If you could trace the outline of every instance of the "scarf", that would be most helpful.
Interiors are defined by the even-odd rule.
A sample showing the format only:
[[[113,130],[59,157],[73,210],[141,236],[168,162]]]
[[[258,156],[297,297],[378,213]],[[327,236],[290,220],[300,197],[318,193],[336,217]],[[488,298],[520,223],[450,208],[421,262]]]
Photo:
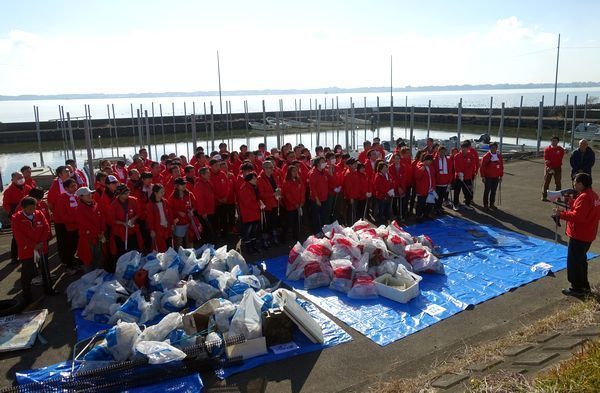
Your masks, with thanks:
[[[66,192],[63,185],[63,181],[58,177],[57,179],[59,187],[60,194],[62,194]]]
[[[490,153],[491,155],[490,161],[492,162],[496,162],[499,161],[498,153]]]
[[[432,178],[429,166],[424,166],[425,170],[427,171],[429,183],[429,187],[428,190],[431,191],[432,189]]]
[[[160,202],[156,202],[156,205],[159,213],[160,221],[160,225],[165,228],[169,225],[168,224],[164,210],[163,202],[161,200]]]
[[[439,164],[439,173],[442,174],[448,174],[448,169],[447,160],[446,156],[440,156],[440,158],[438,162]]]
[[[85,183],[81,176],[80,175],[78,171],[74,171],[73,175],[74,175],[76,181],[79,186],[83,186]]]
[[[71,208],[75,208],[78,206],[78,202],[76,196],[67,192],[65,192],[68,196],[69,194],[69,205]]]
[[[22,210],[23,215],[30,221],[33,223],[34,218],[34,214],[30,215],[28,215],[23,211]]]

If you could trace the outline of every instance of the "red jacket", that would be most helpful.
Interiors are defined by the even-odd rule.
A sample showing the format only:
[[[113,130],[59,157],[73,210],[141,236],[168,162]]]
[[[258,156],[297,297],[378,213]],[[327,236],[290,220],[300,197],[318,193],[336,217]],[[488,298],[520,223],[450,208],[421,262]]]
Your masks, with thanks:
[[[121,224],[116,224],[116,221],[120,221],[125,222],[136,216],[139,216],[139,210],[137,200],[135,197],[129,196],[126,202],[127,211],[125,210],[125,206],[120,202],[118,198],[115,198],[110,205],[107,212],[106,221],[111,227],[111,235],[120,238],[123,242],[125,239],[125,226]],[[139,233],[139,226],[136,219],[134,226],[128,228],[128,237]],[[142,242],[137,244],[143,244]]]
[[[240,168],[242,164],[242,161],[238,158],[239,159],[235,159],[232,163],[231,160],[229,165],[232,173],[237,177],[240,172]]]
[[[59,184],[60,179],[56,178],[52,183],[49,189],[47,196],[47,200],[52,211],[56,210],[56,206],[58,199],[59,195],[64,192],[64,188],[62,192],[61,193],[61,188]]]
[[[503,171],[504,167],[503,160],[501,153],[497,153],[498,161],[492,162],[491,159],[492,157],[491,152],[487,152],[482,159],[480,170],[480,174],[482,178],[499,178],[503,176]]]
[[[155,244],[152,245],[152,249],[161,252],[165,252],[168,246],[166,240],[172,237],[173,217],[167,200],[163,198],[162,203],[163,209],[167,223],[166,227],[162,226],[160,220],[160,213],[156,203],[150,201],[146,207],[146,226],[149,232],[154,231],[156,235],[155,238]]]
[[[37,187],[37,182],[32,178],[34,177],[30,177],[25,179],[25,185],[29,186],[32,189]]]
[[[128,176],[127,169],[124,168],[120,169],[115,165],[113,167],[113,174],[117,179],[121,183],[125,184],[128,180]]]
[[[584,242],[593,242],[597,235],[598,227],[598,223],[600,219],[600,200],[597,194],[590,188],[577,195],[579,196],[571,203],[570,209],[560,213],[560,218],[567,221],[566,234],[571,238]]]
[[[358,199],[360,195],[362,190],[360,188],[359,184],[360,180],[358,171],[349,170],[344,174],[342,186],[342,191],[345,199],[349,200],[354,199]],[[364,197],[364,191],[363,194]]]
[[[417,167],[415,174],[415,187],[416,195],[421,196],[426,196],[435,189],[436,185],[434,169],[430,166],[427,168],[424,164],[420,163]]]
[[[367,160],[367,153],[370,149],[370,148],[367,150],[362,150],[359,154],[357,158],[357,159],[359,162],[364,164]]]
[[[236,179],[235,175],[231,172],[227,172],[226,174],[228,183],[228,191],[226,203],[230,205],[234,205],[236,202],[236,196],[237,192],[236,187]]]
[[[3,207],[6,212],[10,215],[14,214],[19,207],[19,205],[22,199],[27,196],[31,188],[26,184],[20,187],[15,185],[16,184],[12,183],[3,191]]]
[[[325,170],[328,176],[329,176],[328,181],[328,190],[330,195],[335,195],[335,191],[334,191],[338,186],[342,186],[343,178],[343,174],[337,166],[333,165],[333,172],[331,175],[328,168]]]
[[[374,180],[376,173],[377,175],[376,167],[373,167],[372,161],[368,160],[367,160],[365,164],[365,172],[368,180],[370,184],[374,184]]]
[[[83,171],[79,169],[75,169],[75,172],[73,177],[72,177],[77,183],[79,187],[86,187],[88,186],[87,179],[84,172]]]
[[[563,159],[565,152],[564,150],[560,145],[555,148],[551,145],[546,147],[544,151],[544,161],[550,161],[550,164],[545,163],[545,166],[554,169],[561,168]]]
[[[190,211],[194,212],[193,211],[197,204],[195,195],[186,190],[182,199],[180,199],[175,196],[175,192],[169,197],[168,204],[173,217],[173,219],[178,219],[177,225],[185,225],[190,224]]]
[[[464,173],[464,180],[472,180],[477,170],[477,161],[473,159],[472,155],[467,153],[465,156],[461,151],[454,156],[454,160],[455,178],[458,178],[458,173]]]
[[[389,174],[393,177],[395,184],[396,195],[400,196],[400,188],[405,194],[409,185],[409,177],[407,173],[406,168],[401,161],[399,164],[399,166],[397,169],[394,162],[389,162]]]
[[[431,167],[434,171],[435,175],[435,181],[436,185],[448,185],[452,182],[454,178],[454,174],[453,161],[451,157],[447,156],[442,157],[442,156],[437,155],[431,165]],[[445,157],[446,165],[446,170],[444,170],[443,159]]]
[[[412,186],[414,173],[412,162],[413,161],[409,158],[401,158],[401,162],[403,165],[407,179],[407,187],[408,187]]]
[[[221,204],[220,200],[225,199],[226,201],[229,191],[229,182],[226,174],[219,170],[216,174],[211,170],[210,182],[213,186],[214,193],[214,197],[217,204]]]
[[[215,199],[212,182],[208,181],[201,177],[199,177],[196,182],[194,190],[194,194],[196,201],[196,208],[197,212],[201,215],[210,215],[214,214],[215,210]]]
[[[152,195],[151,189],[152,191],[152,185],[149,186],[149,190],[144,190],[143,185],[135,188],[131,188],[131,193],[130,195],[136,198],[138,202],[139,208],[140,213],[139,220],[146,221],[146,205],[148,204],[151,193]]]
[[[382,173],[377,173],[374,178],[373,186],[374,194],[375,199],[384,199],[389,198],[388,192],[395,189],[395,182],[393,177],[388,173],[387,179]]]
[[[479,157],[477,150],[472,147],[468,147],[468,152],[471,156],[475,163],[475,175],[476,175],[478,171],[480,166]]]
[[[240,192],[239,207],[241,218],[242,223],[254,222],[260,220],[260,206],[256,188],[246,181],[240,188]]]
[[[317,197],[320,202],[325,202],[328,197],[328,181],[329,176],[324,171],[320,171],[315,168],[313,168],[310,172],[308,181],[309,185],[310,193],[310,198],[313,202]]]
[[[74,231],[78,229],[77,213],[79,202],[78,198],[74,195],[72,196],[66,193],[60,195],[57,202],[54,212],[54,222],[65,225],[67,231]]]
[[[303,183],[300,178],[297,180],[284,180],[282,189],[283,201],[286,210],[291,211],[297,209],[304,204],[305,200],[305,188]]]
[[[41,242],[44,244],[43,249],[44,254],[48,254],[48,239],[50,235],[50,226],[42,212],[36,209],[33,216],[33,221],[30,221],[21,211],[14,214],[11,219],[11,224],[13,235],[17,243],[18,251],[18,260],[24,260],[33,258],[35,245]]]
[[[275,191],[272,186],[270,181],[263,171],[257,180],[257,184],[259,195],[260,200],[265,204],[265,210],[270,211],[277,207],[278,203],[275,197]],[[272,177],[275,183],[277,188],[281,188],[281,185],[277,176],[273,173]]]
[[[77,252],[78,257],[88,266],[92,263],[93,256],[91,252],[90,245],[97,245],[99,235],[105,231],[105,222],[99,206],[95,201],[90,206],[80,201],[76,211],[77,226],[79,232]]]

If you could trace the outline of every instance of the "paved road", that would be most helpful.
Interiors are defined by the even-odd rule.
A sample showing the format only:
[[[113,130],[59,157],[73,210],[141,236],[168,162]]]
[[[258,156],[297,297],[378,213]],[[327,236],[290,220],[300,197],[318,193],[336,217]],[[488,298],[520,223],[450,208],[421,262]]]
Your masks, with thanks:
[[[369,384],[390,372],[396,377],[408,377],[427,370],[435,363],[466,344],[473,344],[501,337],[509,331],[564,307],[574,301],[561,295],[560,289],[568,285],[565,270],[552,277],[547,277],[479,305],[385,347],[380,347],[342,323],[339,325],[354,337],[352,342],[319,352],[304,355],[274,364],[269,364],[231,378],[226,384],[238,386],[242,392],[309,392],[364,391]],[[465,218],[554,241],[554,225],[549,217],[552,209],[551,204],[540,201],[543,164],[541,160],[525,160],[507,163],[503,187],[502,210],[490,215],[478,209],[464,214]],[[40,299],[37,306],[48,308],[50,312],[43,334],[48,341],[47,345],[36,344],[31,350],[0,354],[0,385],[4,386],[13,383],[15,371],[49,365],[69,358],[75,338],[73,319],[64,296]],[[0,295],[2,299],[16,294],[15,284],[19,276],[19,267],[8,263],[9,234],[0,234]],[[591,283],[600,282],[600,270],[595,262],[590,268]],[[271,249],[260,257],[266,258],[286,253],[286,248]],[[476,203],[481,204],[482,185],[479,181],[476,193]],[[50,260],[57,273],[62,272],[54,255]],[[62,276],[58,285],[63,291],[69,280]],[[563,178],[563,187],[571,185],[566,172]],[[600,252],[600,246],[595,241],[591,251]],[[595,170],[594,177],[600,179],[600,170]],[[206,383],[213,384],[209,375],[205,376]],[[560,238],[561,243],[566,240],[564,234]],[[52,254],[56,252],[53,245]]]

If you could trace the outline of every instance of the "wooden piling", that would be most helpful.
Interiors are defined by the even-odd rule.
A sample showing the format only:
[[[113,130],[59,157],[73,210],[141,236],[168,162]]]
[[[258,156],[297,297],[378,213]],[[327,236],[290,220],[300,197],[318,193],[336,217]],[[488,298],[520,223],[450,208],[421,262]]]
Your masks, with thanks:
[[[519,135],[521,124],[522,111],[523,101],[523,96],[521,96],[520,99],[520,104],[519,109],[517,126],[516,135],[516,143],[518,146],[519,142]]]
[[[502,102],[501,107],[500,121],[499,130],[499,149],[500,153],[502,153],[503,145],[504,125],[505,109],[505,104],[506,103]]]
[[[41,142],[41,132],[39,118],[39,109],[38,107],[34,105],[33,108],[34,112],[34,116],[36,127],[36,131],[38,144],[38,148],[40,157],[40,163],[42,167],[45,166],[44,162],[42,145]]]

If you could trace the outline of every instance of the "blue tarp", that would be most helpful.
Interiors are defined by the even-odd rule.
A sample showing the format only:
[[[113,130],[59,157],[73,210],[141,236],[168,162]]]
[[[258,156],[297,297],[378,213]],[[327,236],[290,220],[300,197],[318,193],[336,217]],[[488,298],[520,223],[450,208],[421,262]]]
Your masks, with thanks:
[[[414,236],[425,234],[431,237],[435,245],[439,247],[446,274],[442,275],[424,274],[420,285],[421,295],[407,304],[401,304],[382,297],[374,300],[354,300],[341,293],[325,288],[319,288],[307,291],[303,289],[303,281],[285,281],[287,255],[265,261],[268,271],[285,282],[312,302],[378,344],[384,346],[451,316],[474,305],[478,304],[547,275],[550,270],[555,272],[566,268],[567,247],[502,229],[473,223],[455,217],[446,217],[407,227],[406,230]],[[538,265],[542,262],[552,266]]]
[[[138,387],[123,391],[127,393],[197,393],[203,391],[203,383],[199,374],[195,373],[187,376],[171,379],[158,384]],[[15,373],[18,385],[33,383],[39,384],[49,379],[59,377],[68,377],[71,373],[72,362],[68,361],[39,369],[19,372]],[[81,367],[81,362],[75,365],[75,372]],[[47,386],[47,391],[59,392],[62,390],[54,390]],[[159,372],[161,365],[147,367],[155,367]],[[113,375],[113,377],[118,377],[118,375]],[[93,385],[88,388],[93,389]]]

